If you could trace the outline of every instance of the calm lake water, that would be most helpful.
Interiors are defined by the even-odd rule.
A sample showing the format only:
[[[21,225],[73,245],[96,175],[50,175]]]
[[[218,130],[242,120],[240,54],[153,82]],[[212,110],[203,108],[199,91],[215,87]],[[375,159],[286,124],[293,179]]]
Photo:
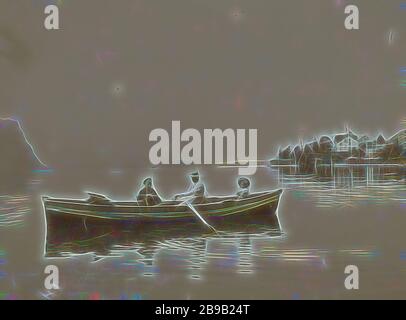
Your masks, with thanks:
[[[333,177],[322,177],[287,173],[276,170],[272,172],[275,184],[285,189],[279,209],[279,215],[282,232],[271,228],[261,229],[251,234],[221,232],[215,235],[210,234],[197,237],[166,239],[157,241],[120,243],[117,238],[112,246],[105,245],[103,252],[96,249],[101,242],[109,244],[110,233],[53,248],[51,252],[45,252],[45,223],[39,190],[49,190],[46,177],[34,181],[35,187],[23,194],[0,196],[0,299],[125,299],[253,299],[317,299],[406,298],[406,189],[404,172],[390,175],[386,172],[370,176],[341,174]],[[50,292],[44,288],[44,267],[51,264],[58,266],[60,273],[60,290]],[[360,289],[349,291],[344,288],[344,270],[347,265],[357,265],[360,273]]]

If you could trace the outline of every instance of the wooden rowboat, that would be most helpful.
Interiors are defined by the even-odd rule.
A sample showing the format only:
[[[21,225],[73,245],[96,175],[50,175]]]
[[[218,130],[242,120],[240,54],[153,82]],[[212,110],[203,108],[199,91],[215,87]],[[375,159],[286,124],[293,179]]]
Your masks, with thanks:
[[[234,196],[220,197],[208,197],[204,203],[189,206],[182,201],[165,201],[158,205],[152,206],[142,206],[136,201],[114,201],[100,194],[89,193],[89,197],[83,200],[54,198],[46,196],[42,197],[47,227],[47,247],[60,243],[93,238],[103,234],[110,234],[117,235],[123,241],[147,241],[151,239],[165,239],[177,237],[191,237],[201,233],[213,232],[199,219],[198,215],[217,231],[244,232],[254,231],[259,227],[267,227],[279,229],[277,210],[282,190],[276,190],[254,193],[241,199]]]

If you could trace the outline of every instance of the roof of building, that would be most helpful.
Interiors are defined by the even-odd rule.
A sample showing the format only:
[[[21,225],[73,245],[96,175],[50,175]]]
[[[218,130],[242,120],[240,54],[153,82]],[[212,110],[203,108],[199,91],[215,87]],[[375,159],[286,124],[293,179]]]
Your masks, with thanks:
[[[359,137],[351,131],[350,131],[346,133],[336,134],[334,137],[334,143],[339,143],[345,139],[349,137],[350,138],[354,140],[358,141]]]

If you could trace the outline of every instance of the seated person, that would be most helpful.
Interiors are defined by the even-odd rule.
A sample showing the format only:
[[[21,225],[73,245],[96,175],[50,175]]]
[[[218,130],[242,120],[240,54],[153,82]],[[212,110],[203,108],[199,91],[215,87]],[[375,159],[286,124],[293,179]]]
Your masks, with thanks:
[[[237,197],[240,198],[245,198],[249,196],[250,194],[250,181],[248,178],[244,177],[240,177],[238,180],[239,190],[237,193]]]
[[[185,200],[189,202],[190,203],[195,204],[204,203],[206,198],[206,191],[204,183],[201,182],[199,172],[195,172],[191,174],[190,173],[190,177],[192,184],[187,192],[180,194],[175,195],[175,200]]]
[[[155,190],[152,183],[152,179],[151,178],[147,178],[143,181],[143,185],[142,189],[138,192],[137,199],[137,201],[142,205],[148,206],[152,206],[160,204],[162,201],[161,199]]]

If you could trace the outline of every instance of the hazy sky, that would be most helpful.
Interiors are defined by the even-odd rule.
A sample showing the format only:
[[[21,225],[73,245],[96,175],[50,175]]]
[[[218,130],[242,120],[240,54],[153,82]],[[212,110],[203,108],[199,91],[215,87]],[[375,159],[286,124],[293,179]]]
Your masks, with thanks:
[[[19,118],[40,155],[50,166],[107,167],[134,166],[148,167],[149,132],[157,127],[170,128],[171,120],[181,120],[183,128],[258,128],[258,158],[267,159],[274,154],[279,145],[297,141],[300,134],[309,139],[314,135],[343,128],[346,122],[361,132],[374,133],[381,129],[388,135],[401,128],[401,120],[405,115],[404,101],[406,90],[399,86],[403,76],[398,69],[405,65],[406,10],[400,9],[400,1],[310,0],[219,1],[173,0],[169,1],[123,0],[80,0],[59,1],[61,30],[49,31],[44,28],[44,4],[54,1],[4,1],[0,2],[0,116],[13,116]],[[349,3],[360,5],[360,31],[347,31],[344,27],[344,6]]]

